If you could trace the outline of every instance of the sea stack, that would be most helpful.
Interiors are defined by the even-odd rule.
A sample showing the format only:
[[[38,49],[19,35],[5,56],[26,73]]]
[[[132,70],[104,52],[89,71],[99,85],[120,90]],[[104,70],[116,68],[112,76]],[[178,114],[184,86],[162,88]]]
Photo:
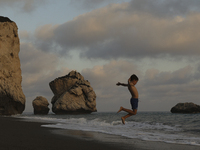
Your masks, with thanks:
[[[173,107],[171,109],[171,113],[200,113],[200,106],[191,102],[189,103],[185,102],[187,103],[179,103]]]
[[[54,94],[54,96],[51,101],[52,105],[52,111],[56,114],[82,114],[96,112],[96,95],[93,89],[90,85],[89,81],[85,80],[83,76],[79,73],[75,71],[71,71],[68,75],[61,77],[57,78],[49,83],[50,87]]]
[[[37,115],[47,115],[50,109],[48,107],[49,103],[47,99],[45,97],[39,96],[35,98],[32,103],[34,110],[34,114]]]
[[[20,49],[20,44],[18,34],[18,28],[15,22],[11,21],[9,18],[0,16],[0,115],[11,115],[20,114],[24,111],[25,107],[25,96],[22,90],[21,84],[22,80],[20,64],[19,56],[18,56]]]

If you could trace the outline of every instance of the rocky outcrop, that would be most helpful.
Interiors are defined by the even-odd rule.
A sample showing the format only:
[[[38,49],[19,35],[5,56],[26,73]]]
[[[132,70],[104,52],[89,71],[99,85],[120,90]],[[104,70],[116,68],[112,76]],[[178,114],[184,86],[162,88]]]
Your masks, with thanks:
[[[24,111],[25,107],[25,96],[23,93],[21,85],[22,79],[20,66],[20,62],[18,54],[20,50],[20,44],[18,36],[18,29],[16,24],[9,19],[5,17],[0,16],[0,115],[7,115],[20,114]]]
[[[44,115],[48,114],[48,113],[50,109],[48,107],[49,103],[47,99],[41,96],[39,96],[35,98],[32,103],[34,110],[34,114]]]
[[[193,103],[179,103],[171,109],[171,112],[174,113],[200,113],[200,106]]]
[[[79,73],[75,71],[71,71],[68,75],[61,77],[58,78],[54,80],[49,83],[50,87],[54,94],[54,96],[51,101],[52,105],[52,111],[56,114],[76,114],[89,113],[97,111],[96,108],[96,95],[93,89],[90,85],[89,81],[85,80],[83,76]]]

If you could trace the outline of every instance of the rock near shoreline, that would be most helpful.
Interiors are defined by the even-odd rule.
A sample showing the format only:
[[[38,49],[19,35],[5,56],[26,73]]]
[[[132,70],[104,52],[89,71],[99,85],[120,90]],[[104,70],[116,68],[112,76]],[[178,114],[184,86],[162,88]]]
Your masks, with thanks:
[[[200,113],[200,106],[195,104],[191,102],[192,103],[178,103],[176,106],[172,107],[171,112],[174,113]]]
[[[56,114],[82,114],[87,113],[96,112],[96,95],[93,89],[90,85],[89,81],[85,80],[83,76],[79,73],[75,71],[71,71],[68,75],[61,77],[58,78],[54,80],[49,83],[50,87],[54,94],[54,96],[51,101],[52,105],[52,111]]]
[[[20,62],[18,54],[20,50],[20,44],[18,34],[18,28],[15,22],[11,21],[9,18],[0,16],[0,115],[11,115],[20,114],[24,111],[25,107],[25,96],[22,90],[21,84],[22,80],[20,64]]]
[[[39,96],[35,98],[32,103],[34,110],[34,114],[37,115],[35,114],[39,115],[38,114],[44,115],[48,114],[48,113],[50,109],[48,108],[49,102],[48,101],[45,97]]]

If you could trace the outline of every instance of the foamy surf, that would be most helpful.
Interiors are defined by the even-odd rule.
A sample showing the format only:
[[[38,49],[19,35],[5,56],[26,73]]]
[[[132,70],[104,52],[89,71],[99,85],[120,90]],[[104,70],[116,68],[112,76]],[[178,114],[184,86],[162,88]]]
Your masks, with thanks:
[[[188,119],[188,115],[179,116],[168,113],[146,113],[142,112],[137,115],[132,117],[128,120],[127,120],[125,125],[122,124],[120,119],[121,115],[114,113],[96,113],[92,115],[75,115],[77,116],[70,115],[51,115],[43,116],[25,115],[17,116],[21,118],[27,119],[31,121],[45,122],[50,124],[41,125],[42,127],[46,127],[62,129],[76,130],[97,132],[107,134],[120,136],[132,139],[137,139],[149,141],[157,141],[169,143],[186,144],[200,146],[200,135],[193,132],[189,132],[189,128],[194,126],[194,124],[189,125],[185,126],[181,124],[186,119]],[[194,130],[198,131],[198,127]],[[196,121],[197,125],[200,122]],[[175,118],[178,117],[179,121]],[[160,116],[157,119],[156,116]],[[175,120],[173,121],[172,116]],[[179,118],[182,117],[182,119]],[[193,117],[195,116],[190,116]]]

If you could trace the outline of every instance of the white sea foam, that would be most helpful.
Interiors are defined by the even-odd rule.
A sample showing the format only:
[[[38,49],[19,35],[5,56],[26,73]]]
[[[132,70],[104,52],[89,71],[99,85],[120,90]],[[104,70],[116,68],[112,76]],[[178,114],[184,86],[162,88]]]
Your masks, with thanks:
[[[154,122],[142,122],[130,121],[126,121],[126,125],[122,124],[118,116],[118,120],[114,119],[103,119],[103,117],[98,117],[96,116],[92,118],[90,118],[83,116],[74,117],[74,116],[67,117],[53,116],[35,116],[31,115],[33,116],[21,116],[21,118],[27,119],[33,121],[38,121],[50,123],[51,124],[46,124],[41,126],[43,127],[47,127],[63,129],[70,129],[75,130],[90,131],[104,133],[108,134],[117,135],[129,138],[135,138],[143,140],[152,141],[161,141],[169,143],[187,144],[200,146],[200,137],[185,136],[183,133],[181,128],[177,125],[167,125],[162,123]]]

